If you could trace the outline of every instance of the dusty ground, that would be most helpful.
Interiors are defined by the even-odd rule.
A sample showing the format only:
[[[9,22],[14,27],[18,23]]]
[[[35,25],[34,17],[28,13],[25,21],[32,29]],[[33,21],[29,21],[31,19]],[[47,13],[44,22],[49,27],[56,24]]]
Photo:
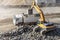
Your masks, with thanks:
[[[7,18],[3,20],[0,20],[0,32],[7,32],[17,28],[17,27],[12,24],[12,18]]]
[[[0,20],[0,40],[60,40],[60,18],[58,16],[57,18],[57,14],[55,17],[49,17],[49,19],[46,15],[46,19],[47,21],[50,20],[48,21],[55,23],[59,23],[54,25],[58,26],[57,27],[57,29],[53,31],[47,33],[43,36],[41,36],[39,32],[32,32],[32,30],[28,28],[28,31],[26,33],[23,29],[21,32],[19,28],[21,27],[14,26],[12,22],[12,18],[7,18],[3,20]]]

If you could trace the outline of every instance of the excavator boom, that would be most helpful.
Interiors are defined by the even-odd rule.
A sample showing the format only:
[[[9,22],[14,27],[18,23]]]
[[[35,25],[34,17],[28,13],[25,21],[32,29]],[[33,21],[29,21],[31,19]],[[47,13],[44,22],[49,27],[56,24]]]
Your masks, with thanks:
[[[33,3],[31,7],[31,8],[35,8],[36,10],[40,15],[40,20],[38,20],[42,23],[45,22],[45,18],[43,12],[39,6],[37,5],[36,4],[33,0]]]

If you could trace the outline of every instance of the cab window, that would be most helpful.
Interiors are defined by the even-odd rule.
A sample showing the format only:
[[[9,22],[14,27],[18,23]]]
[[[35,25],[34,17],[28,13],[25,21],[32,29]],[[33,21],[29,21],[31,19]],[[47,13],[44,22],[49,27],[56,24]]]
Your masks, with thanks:
[[[33,15],[36,17],[37,17],[41,16],[38,14]]]

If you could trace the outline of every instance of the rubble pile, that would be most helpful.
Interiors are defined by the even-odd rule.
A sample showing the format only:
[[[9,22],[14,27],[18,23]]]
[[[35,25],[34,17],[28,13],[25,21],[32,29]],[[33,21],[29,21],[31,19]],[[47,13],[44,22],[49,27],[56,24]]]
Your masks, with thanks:
[[[58,28],[57,28],[54,30],[49,32],[44,35],[40,35],[40,32],[34,32],[32,31],[34,27],[28,26],[30,27],[26,26],[28,27],[22,27],[24,28],[17,27],[19,28],[15,31],[11,31],[1,34],[0,35],[0,40],[60,40],[60,31],[59,33],[60,29]]]

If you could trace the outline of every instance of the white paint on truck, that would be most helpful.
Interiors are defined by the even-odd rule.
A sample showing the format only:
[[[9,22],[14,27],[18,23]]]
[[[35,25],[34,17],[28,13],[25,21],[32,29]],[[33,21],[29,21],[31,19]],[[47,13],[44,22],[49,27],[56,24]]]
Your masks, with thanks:
[[[16,14],[13,18],[13,24],[16,25],[17,24],[18,25],[20,23],[25,23],[23,24],[27,23],[25,24],[29,23],[33,23],[38,21],[37,20],[39,19],[39,16],[35,16],[36,14],[29,15],[27,14],[21,14],[23,15],[19,14],[17,16]]]
[[[23,15],[22,14],[18,14],[14,16],[13,19],[13,24],[15,25],[22,22],[22,19]]]

